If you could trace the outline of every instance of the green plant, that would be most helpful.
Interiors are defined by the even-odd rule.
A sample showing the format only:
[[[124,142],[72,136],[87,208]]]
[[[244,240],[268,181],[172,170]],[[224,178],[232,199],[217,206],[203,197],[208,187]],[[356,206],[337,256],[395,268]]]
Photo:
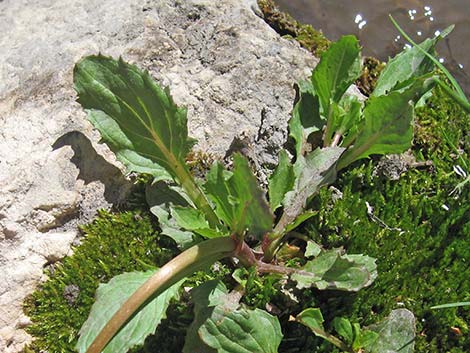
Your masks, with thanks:
[[[75,66],[74,80],[80,103],[88,112],[89,119],[100,132],[103,139],[130,171],[151,174],[155,180],[147,189],[147,198],[152,213],[157,216],[162,233],[174,239],[183,252],[158,270],[127,273],[115,277],[108,284],[100,285],[89,317],[81,329],[77,349],[81,352],[125,352],[131,347],[142,343],[146,336],[154,332],[162,318],[171,299],[176,296],[185,277],[225,257],[237,258],[243,267],[254,267],[258,273],[275,273],[295,284],[297,290],[312,288],[356,291],[370,285],[377,276],[375,259],[362,255],[345,255],[342,249],[326,249],[293,230],[317,213],[308,209],[309,200],[324,186],[334,182],[337,172],[359,159],[375,154],[400,153],[410,147],[413,133],[414,106],[435,82],[432,62],[419,50],[410,49],[399,55],[385,67],[370,98],[365,102],[345,92],[361,73],[361,57],[358,42],[353,36],[345,36],[324,53],[310,80],[299,83],[299,100],[295,106],[289,128],[294,144],[294,161],[284,149],[279,154],[279,164],[269,179],[267,200],[245,158],[236,153],[232,170],[227,170],[216,161],[202,184],[194,179],[185,163],[185,159],[194,141],[187,136],[186,110],[176,106],[167,90],[162,90],[148,74],[127,63],[102,56],[89,56]],[[262,310],[240,306],[241,291],[229,292],[221,282],[211,281],[192,290],[196,319],[188,330],[184,352],[276,352],[282,336],[278,319]],[[373,342],[381,340],[381,330],[359,330],[356,325],[355,335],[345,337],[349,351],[368,349],[371,353],[381,352]],[[275,260],[281,248],[293,238],[305,241],[305,253],[295,261]],[[427,40],[422,46],[431,52],[439,38]],[[322,146],[315,148],[314,137],[322,141]],[[348,320],[336,319],[343,324]]]
[[[448,85],[438,78],[436,78],[436,82],[444,91],[448,95],[464,110],[468,113],[470,113],[470,103],[459,84],[458,84],[456,80],[445,67],[437,59],[418,44],[414,42],[411,38],[399,25],[393,17],[390,14],[389,16],[393,24],[404,38],[413,45],[414,48],[418,49],[421,53],[427,57],[443,72],[445,76],[451,84],[453,88],[449,87]],[[454,26],[452,25],[444,30],[441,35],[445,36],[453,30]]]

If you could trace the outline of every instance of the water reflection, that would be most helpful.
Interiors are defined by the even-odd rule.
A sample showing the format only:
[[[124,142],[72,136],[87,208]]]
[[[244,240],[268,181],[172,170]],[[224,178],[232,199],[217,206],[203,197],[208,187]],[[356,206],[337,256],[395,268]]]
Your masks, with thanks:
[[[451,35],[441,42],[438,47],[439,58],[458,80],[466,92],[470,94],[470,78],[466,70],[470,65],[470,0],[450,0],[446,1],[432,0],[359,0],[352,1],[330,0],[275,0],[279,7],[287,11],[300,21],[306,23],[311,23],[314,27],[322,29],[328,38],[335,40],[345,34],[354,34],[360,39],[364,55],[370,55],[385,60],[390,56],[394,55],[405,47],[406,43],[398,34],[388,17],[388,13],[392,15],[407,33],[418,42],[425,38],[437,35],[450,24],[456,24],[455,28]]]

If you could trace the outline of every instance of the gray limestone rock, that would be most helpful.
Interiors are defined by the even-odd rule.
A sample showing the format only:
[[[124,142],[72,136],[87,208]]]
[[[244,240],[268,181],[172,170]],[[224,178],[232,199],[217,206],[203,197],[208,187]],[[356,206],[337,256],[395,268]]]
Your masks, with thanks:
[[[316,60],[295,44],[279,37],[258,15],[255,0],[165,0],[161,1],[139,0],[5,0],[0,2],[0,130],[0,352],[18,352],[30,339],[23,329],[29,324],[21,309],[22,301],[43,278],[43,265],[59,260],[70,252],[70,244],[77,235],[77,224],[91,220],[97,209],[121,202],[129,189],[129,183],[122,175],[120,166],[106,147],[97,143],[99,139],[75,100],[72,84],[72,71],[75,62],[85,55],[101,53],[115,57],[119,56],[148,70],[161,84],[169,86],[177,103],[188,106],[190,134],[199,140],[198,149],[223,157],[236,138],[247,139],[255,163],[262,167],[272,166],[276,161],[277,151],[287,138],[286,128],[294,97],[293,83],[308,76]]]

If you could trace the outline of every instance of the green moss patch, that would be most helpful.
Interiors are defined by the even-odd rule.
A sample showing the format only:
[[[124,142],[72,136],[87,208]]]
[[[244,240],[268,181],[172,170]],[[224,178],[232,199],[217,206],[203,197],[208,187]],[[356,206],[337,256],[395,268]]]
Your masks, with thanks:
[[[393,309],[405,307],[413,311],[417,318],[416,352],[448,352],[461,353],[470,351],[470,310],[466,307],[450,309],[430,310],[431,305],[470,300],[470,202],[470,186],[462,189],[460,195],[451,193],[462,178],[453,172],[453,166],[465,161],[470,162],[469,144],[470,119],[452,102],[447,99],[440,90],[436,90],[427,107],[417,111],[418,133],[414,153],[417,158],[425,158],[432,161],[432,167],[421,169],[410,169],[396,182],[374,175],[376,163],[371,161],[342,174],[336,186],[342,193],[342,197],[333,203],[331,190],[324,190],[315,202],[320,211],[318,217],[306,228],[314,239],[329,247],[344,246],[348,253],[363,253],[377,258],[379,277],[371,287],[353,295],[318,293],[325,316],[330,320],[335,316],[345,316],[367,325],[378,321]]]
[[[258,4],[263,14],[265,21],[278,33],[282,36],[290,37],[298,41],[301,46],[311,52],[316,56],[320,56],[323,52],[327,50],[331,42],[324,36],[322,32],[315,29],[310,25],[301,24],[288,14],[279,10],[279,9],[272,0],[259,0]]]
[[[81,326],[86,319],[93,302],[94,294],[100,282],[107,282],[114,276],[123,272],[138,270],[145,270],[156,265],[161,265],[168,261],[175,253],[174,249],[163,249],[159,244],[159,238],[148,215],[138,212],[126,212],[119,214],[112,214],[101,210],[97,219],[92,223],[82,228],[86,236],[82,244],[74,249],[74,254],[47,271],[51,278],[42,285],[40,289],[33,293],[26,302],[25,311],[32,319],[33,325],[28,328],[28,332],[34,336],[35,340],[30,349],[37,352],[43,351],[56,352],[74,352],[73,347],[76,341],[78,332]]]

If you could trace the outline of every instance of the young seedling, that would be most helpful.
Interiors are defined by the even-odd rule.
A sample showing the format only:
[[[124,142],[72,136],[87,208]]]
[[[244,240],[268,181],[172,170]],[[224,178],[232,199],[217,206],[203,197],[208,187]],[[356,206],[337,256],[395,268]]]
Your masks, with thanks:
[[[359,159],[375,154],[400,153],[411,147],[414,105],[436,82],[431,72],[433,65],[420,50],[432,51],[438,38],[425,41],[418,50],[411,49],[397,56],[385,68],[374,92],[366,102],[345,93],[361,73],[361,57],[359,44],[355,36],[344,36],[323,55],[310,80],[299,83],[299,97],[289,123],[290,136],[294,142],[293,159],[288,151],[280,150],[279,164],[270,177],[267,196],[259,186],[247,160],[235,153],[231,171],[216,161],[202,183],[194,179],[184,160],[195,141],[188,137],[186,110],[175,104],[168,90],[160,88],[147,73],[123,61],[99,55],[83,58],[75,67],[74,80],[79,102],[88,113],[88,118],[101,134],[103,140],[129,171],[151,174],[155,180],[147,189],[148,206],[158,219],[162,233],[174,239],[183,252],[161,268],[154,271],[121,274],[99,287],[90,315],[80,331],[77,350],[83,353],[124,353],[132,347],[143,343],[146,336],[154,332],[163,317],[171,299],[176,297],[185,278],[197,270],[206,268],[224,257],[237,257],[241,266],[254,267],[260,273],[278,273],[301,289],[311,288],[356,291],[370,285],[377,276],[375,259],[362,255],[345,255],[342,249],[325,249],[292,231],[316,213],[308,208],[309,201],[321,187],[334,182],[338,171]],[[277,352],[282,336],[278,318],[260,309],[251,310],[239,304],[240,296],[236,293],[229,293],[222,283],[210,282],[192,290],[197,318],[188,331],[184,352],[208,351],[221,352]],[[292,267],[275,258],[279,250],[293,236],[307,241],[303,267]],[[322,146],[313,146],[310,141],[313,134],[322,136]],[[245,241],[258,244],[257,251]]]

